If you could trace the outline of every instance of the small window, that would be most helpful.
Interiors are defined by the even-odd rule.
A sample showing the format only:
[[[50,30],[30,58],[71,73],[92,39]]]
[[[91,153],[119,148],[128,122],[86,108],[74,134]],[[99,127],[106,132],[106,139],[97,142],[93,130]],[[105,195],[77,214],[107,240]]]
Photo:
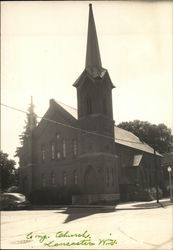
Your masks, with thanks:
[[[67,157],[66,156],[66,142],[64,138],[62,143],[63,153],[63,158]]]
[[[53,142],[51,145],[51,159],[54,160],[55,158],[55,144]]]
[[[78,178],[76,170],[74,172],[74,184],[77,185],[78,183]]]
[[[51,185],[53,185],[54,187],[55,183],[55,174],[53,172],[51,175]]]
[[[42,175],[42,187],[45,187],[46,185],[46,179],[45,175]]]
[[[67,178],[66,173],[63,173],[63,185],[66,186],[67,184]]]
[[[60,159],[61,158],[61,154],[59,150],[57,153],[57,159]]]
[[[46,154],[45,147],[43,145],[41,148],[41,155],[42,161],[44,161],[46,157],[46,156],[45,152]]]
[[[77,154],[77,141],[75,140],[73,140],[73,155],[76,156]]]

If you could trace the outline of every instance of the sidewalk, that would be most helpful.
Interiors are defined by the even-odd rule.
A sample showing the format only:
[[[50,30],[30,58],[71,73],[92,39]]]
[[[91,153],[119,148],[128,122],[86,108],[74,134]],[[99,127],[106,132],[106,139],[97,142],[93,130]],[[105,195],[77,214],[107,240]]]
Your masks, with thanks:
[[[171,202],[169,198],[165,199],[160,199],[159,203],[156,202],[156,200],[148,202],[130,202],[122,203],[115,205],[33,205],[31,208],[31,209],[36,210],[55,210],[60,209],[64,210],[68,208],[86,208],[91,209],[110,210],[133,210],[146,209],[163,208],[167,206],[173,206],[173,202]]]
[[[116,207],[116,210],[127,210],[144,209],[150,209],[159,208],[163,207],[162,208],[173,205],[173,201],[172,203],[169,198],[165,198],[167,199],[160,199],[158,204],[156,200],[147,202],[131,202],[118,204]]]

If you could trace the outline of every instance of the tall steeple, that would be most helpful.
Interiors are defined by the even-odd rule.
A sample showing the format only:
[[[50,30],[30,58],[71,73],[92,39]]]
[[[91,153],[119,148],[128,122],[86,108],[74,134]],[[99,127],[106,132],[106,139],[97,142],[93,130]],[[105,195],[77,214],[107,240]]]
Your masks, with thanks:
[[[90,75],[95,78],[100,77],[101,77],[104,75],[105,71],[102,67],[101,59],[100,55],[99,46],[98,42],[96,29],[95,24],[92,7],[92,4],[89,4],[89,12],[88,29],[87,46],[86,57],[85,68]]]
[[[83,82],[83,78],[86,74],[94,80],[95,79],[104,78],[105,76],[108,78],[107,80],[113,88],[115,87],[112,82],[110,78],[106,69],[102,67],[101,59],[98,41],[97,36],[96,28],[94,18],[92,7],[92,4],[89,4],[89,10],[88,29],[87,42],[86,51],[86,55],[85,68],[81,75],[78,78],[73,85],[73,86],[78,87]]]
[[[92,7],[92,4],[89,4],[89,13],[88,30],[87,46],[86,59],[86,63],[85,67],[87,68],[91,68],[94,67],[98,69],[101,69],[102,67],[100,54],[98,42],[96,29],[95,24]]]
[[[85,69],[73,85],[77,88],[78,108],[78,118],[80,121],[80,127],[90,130],[99,131],[102,133],[108,134],[113,136],[114,132],[114,125],[112,107],[112,89],[114,86],[110,78],[107,70],[102,67],[101,59],[100,54],[97,36],[93,13],[92,9],[92,5],[90,3],[89,8],[88,35],[87,40],[87,45],[86,58]]]
[[[109,194],[114,194],[114,199],[119,196],[118,191],[117,170],[118,166],[115,154],[114,129],[113,111],[112,102],[112,90],[114,86],[110,78],[107,70],[102,67],[101,59],[92,8],[90,3],[89,8],[88,35],[87,40],[87,47],[85,69],[73,85],[77,88],[78,118],[78,126],[83,130],[92,132],[94,133],[86,136],[83,132],[79,138],[80,147],[79,156],[80,166],[83,171],[83,183],[86,194],[94,194],[94,197],[97,197],[97,194],[104,194],[104,196],[99,195],[98,200],[103,198],[100,197],[109,197]],[[108,185],[106,175],[106,174],[111,171],[112,178],[116,180],[110,185]]]

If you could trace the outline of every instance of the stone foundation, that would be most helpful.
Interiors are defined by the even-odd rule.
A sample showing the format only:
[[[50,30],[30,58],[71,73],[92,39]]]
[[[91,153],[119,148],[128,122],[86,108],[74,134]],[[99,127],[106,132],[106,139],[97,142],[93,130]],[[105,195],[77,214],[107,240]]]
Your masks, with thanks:
[[[110,204],[114,203],[120,199],[120,195],[118,193],[116,194],[91,194],[77,195],[73,195],[72,198],[72,204],[75,205],[77,204],[80,205],[98,204]]]

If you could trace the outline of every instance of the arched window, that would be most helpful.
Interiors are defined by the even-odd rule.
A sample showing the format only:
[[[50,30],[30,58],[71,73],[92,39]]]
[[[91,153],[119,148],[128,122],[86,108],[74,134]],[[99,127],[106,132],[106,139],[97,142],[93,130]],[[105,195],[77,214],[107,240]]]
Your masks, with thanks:
[[[60,147],[61,147],[60,135],[57,131],[56,136],[56,140],[57,138],[56,145],[56,155],[57,159],[60,159],[61,157]]]
[[[51,185],[53,185],[54,187],[55,183],[55,174],[53,173],[51,173]]]
[[[57,159],[60,159],[61,158],[61,154],[59,150],[57,153]]]
[[[45,187],[46,185],[46,178],[44,174],[43,173],[41,181],[42,185],[42,187]]]
[[[67,157],[66,156],[66,143],[65,139],[63,139],[62,144],[63,154],[63,158]]]
[[[44,161],[46,157],[46,156],[45,152],[46,154],[45,148],[46,147],[42,145],[41,148],[41,157],[42,161]]]
[[[78,183],[78,179],[77,172],[78,171],[74,170],[74,184],[77,185]]]
[[[64,172],[63,175],[63,185],[66,186],[67,184],[67,179],[66,172]]]
[[[91,97],[87,97],[87,104],[86,102],[87,108],[87,114],[91,114],[92,112],[92,102]]]
[[[51,159],[54,160],[55,158],[55,144],[53,142],[51,145]]]
[[[75,138],[73,141],[73,155],[76,156],[77,154],[77,140]]]

